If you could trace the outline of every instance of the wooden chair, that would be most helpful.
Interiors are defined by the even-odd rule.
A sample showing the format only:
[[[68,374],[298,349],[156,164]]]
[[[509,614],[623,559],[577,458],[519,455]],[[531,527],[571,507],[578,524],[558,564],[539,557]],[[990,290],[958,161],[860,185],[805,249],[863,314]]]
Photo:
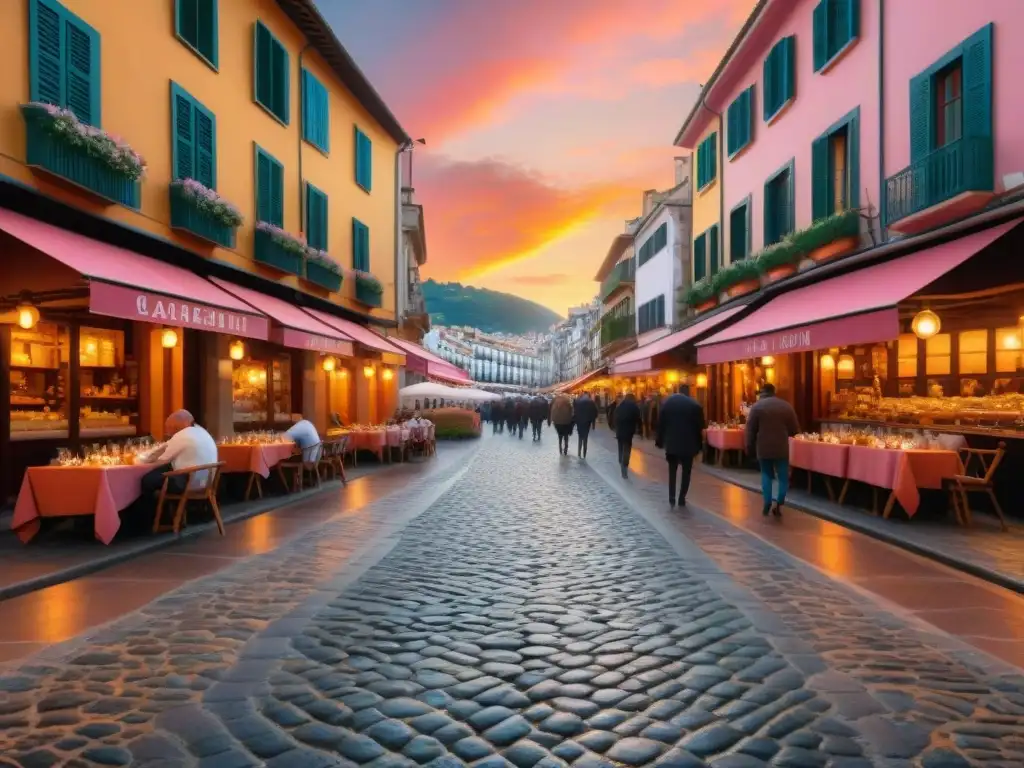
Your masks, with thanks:
[[[221,471],[226,462],[213,463],[184,468],[164,473],[164,481],[159,495],[154,523],[153,532],[172,531],[177,534],[183,524],[187,525],[186,516],[186,509],[189,501],[199,501],[209,505],[218,528],[220,535],[224,536],[224,528],[217,500]],[[177,502],[173,520],[170,526],[161,525],[165,501]],[[178,493],[171,492],[169,486],[171,479],[177,477],[185,477],[185,491]],[[191,488],[193,476],[199,471],[207,471],[207,481],[202,488]]]
[[[292,492],[298,492],[303,490],[307,474],[316,487],[320,486],[322,480],[319,470],[319,466],[322,456],[323,442],[318,442],[292,457],[291,459],[280,462],[277,466],[279,475],[285,488],[289,489],[289,485],[286,470],[293,470],[293,481],[291,485]]]
[[[325,475],[328,471],[332,479],[340,478],[344,486],[347,482],[344,467],[344,456],[347,450],[348,436],[342,437],[330,440],[324,443],[324,449],[318,466],[325,468]]]
[[[979,449],[965,448],[960,451],[964,474],[945,479],[944,484],[949,491],[953,509],[958,521],[961,525],[970,526],[972,522],[972,513],[968,500],[968,493],[984,493],[988,495],[1003,531],[1008,531],[1008,526],[994,491],[994,476],[1005,454],[1006,443],[1001,441],[995,449]],[[971,474],[972,462],[978,467],[978,474]]]

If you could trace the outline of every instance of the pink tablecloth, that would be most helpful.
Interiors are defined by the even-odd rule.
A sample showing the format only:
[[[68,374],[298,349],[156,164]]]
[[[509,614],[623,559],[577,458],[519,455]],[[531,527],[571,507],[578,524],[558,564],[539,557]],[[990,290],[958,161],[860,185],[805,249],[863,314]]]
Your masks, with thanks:
[[[395,427],[387,429],[387,443],[388,447],[400,447],[409,441],[411,434],[411,429]]]
[[[850,446],[789,438],[789,460],[792,467],[822,474],[838,478],[845,478],[847,474],[848,455]]]
[[[745,432],[741,429],[720,429],[708,428],[706,432],[707,441],[710,446],[720,450],[745,450]]]
[[[941,489],[943,479],[962,473],[962,465],[957,452],[944,450],[908,450],[884,449],[850,445],[847,469],[847,478],[882,488],[891,489],[909,517],[916,513],[920,503],[919,489]]]
[[[105,544],[110,544],[120,526],[119,511],[127,507],[141,495],[141,478],[156,467],[152,463],[111,467],[69,467],[53,466],[31,467],[26,472],[16,503],[12,526],[24,543],[32,539],[40,528],[40,517],[93,515],[95,536]]]
[[[295,452],[295,444],[291,442],[285,442],[263,445],[218,445],[218,460],[226,463],[222,473],[253,473],[265,478],[269,477],[271,469],[280,462],[290,457]]]
[[[386,444],[386,432],[383,430],[361,430],[348,432],[350,448],[377,452],[383,449]]]

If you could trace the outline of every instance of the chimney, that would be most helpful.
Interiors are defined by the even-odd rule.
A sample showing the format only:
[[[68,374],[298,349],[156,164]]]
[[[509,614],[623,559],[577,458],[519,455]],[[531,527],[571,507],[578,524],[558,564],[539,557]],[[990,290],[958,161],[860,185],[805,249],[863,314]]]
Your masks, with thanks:
[[[674,157],[675,169],[675,185],[678,186],[690,178],[690,166],[691,156]]]
[[[656,190],[651,189],[643,191],[643,204],[642,206],[643,216],[648,216],[654,207],[654,201]]]

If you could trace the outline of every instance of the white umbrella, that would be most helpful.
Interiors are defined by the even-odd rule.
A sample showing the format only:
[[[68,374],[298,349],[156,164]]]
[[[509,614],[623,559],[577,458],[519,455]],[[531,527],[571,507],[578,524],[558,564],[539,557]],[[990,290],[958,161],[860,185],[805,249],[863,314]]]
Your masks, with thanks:
[[[405,387],[399,390],[400,397],[405,398],[439,398],[454,399],[460,395],[460,391],[456,389],[440,384],[432,382],[423,382]]]

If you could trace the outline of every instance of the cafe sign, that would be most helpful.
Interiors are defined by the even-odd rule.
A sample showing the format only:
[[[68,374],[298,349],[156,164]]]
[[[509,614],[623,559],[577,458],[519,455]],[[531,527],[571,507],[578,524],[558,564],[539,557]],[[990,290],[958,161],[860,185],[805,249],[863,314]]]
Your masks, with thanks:
[[[276,327],[272,334],[272,340],[286,347],[297,349],[301,349],[350,357],[354,356],[353,342],[285,327]]]

